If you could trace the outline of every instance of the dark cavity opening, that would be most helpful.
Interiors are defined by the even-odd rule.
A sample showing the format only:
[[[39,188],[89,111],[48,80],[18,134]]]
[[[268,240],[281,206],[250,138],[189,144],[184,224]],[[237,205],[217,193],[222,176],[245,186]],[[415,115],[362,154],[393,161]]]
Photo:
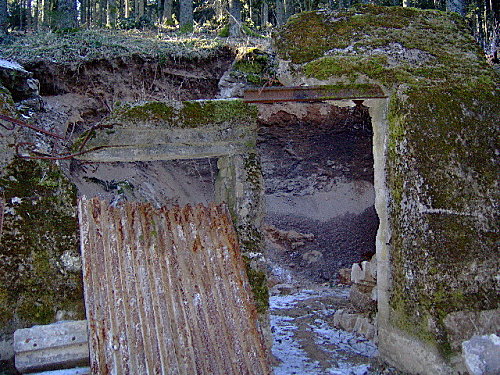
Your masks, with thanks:
[[[265,205],[266,213],[264,230],[268,255],[272,265],[271,276],[277,282],[311,281],[316,283],[333,282],[337,279],[339,269],[349,267],[354,263],[370,259],[375,252],[375,239],[379,221],[374,206],[375,197],[372,143],[373,137],[371,122],[367,107],[359,103],[353,107],[339,107],[323,103],[286,103],[261,105],[258,148],[261,155],[265,189]]]

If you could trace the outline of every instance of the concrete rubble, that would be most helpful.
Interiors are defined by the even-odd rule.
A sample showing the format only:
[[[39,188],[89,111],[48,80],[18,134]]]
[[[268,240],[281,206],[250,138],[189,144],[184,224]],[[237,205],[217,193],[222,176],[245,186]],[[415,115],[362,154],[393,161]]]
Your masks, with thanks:
[[[469,340],[462,343],[462,350],[463,356],[467,369],[471,375],[494,375],[500,373],[500,337],[495,334],[490,335],[474,336]]]
[[[89,362],[89,356],[87,326],[87,321],[83,320],[79,321],[72,321],[36,326],[30,328],[20,329],[14,333],[15,364],[18,371],[24,373],[41,372],[51,370],[69,369],[80,366],[88,366]],[[84,374],[84,372],[75,372],[71,374]]]
[[[376,341],[377,337],[377,330],[376,321],[368,317],[369,313],[375,311],[377,298],[376,279],[376,270],[377,264],[375,255],[371,260],[353,264],[350,270],[344,269],[339,271],[340,280],[342,284],[352,285],[349,292],[349,299],[356,309],[356,313],[343,309],[337,310],[334,315],[334,327],[358,334],[363,336],[370,340]]]

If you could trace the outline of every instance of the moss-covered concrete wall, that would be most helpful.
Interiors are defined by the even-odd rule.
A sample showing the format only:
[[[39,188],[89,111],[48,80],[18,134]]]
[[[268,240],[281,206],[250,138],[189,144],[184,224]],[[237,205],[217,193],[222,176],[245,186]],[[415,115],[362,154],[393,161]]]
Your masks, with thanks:
[[[499,77],[487,64],[462,19],[455,14],[406,8],[366,5],[333,13],[324,11],[303,13],[292,18],[276,37],[275,44],[280,57],[280,79],[287,84],[377,83],[384,87],[390,98],[384,126],[385,139],[384,150],[388,221],[386,250],[389,254],[387,306],[382,306],[381,328],[379,333],[381,350],[385,357],[408,371],[426,373],[447,373],[461,366],[457,360],[459,346],[452,338],[452,328],[446,325],[446,317],[453,312],[493,310],[497,308],[499,256],[498,245],[498,178],[499,174],[498,151],[500,104]],[[489,333],[486,328],[479,325],[476,333]],[[393,343],[385,340],[384,333]]]
[[[84,315],[79,245],[78,226],[76,215],[76,189],[64,176],[54,162],[26,160],[16,157],[13,144],[31,138],[21,127],[10,130],[1,128],[0,147],[0,198],[4,204],[0,206],[3,210],[3,224],[0,228],[0,362],[8,360],[13,356],[12,345],[12,334],[17,329],[34,325],[51,323],[63,319],[82,319]],[[13,117],[17,117],[14,104],[8,92],[0,86],[0,113]],[[7,128],[11,128],[7,122]]]
[[[54,322],[58,311],[61,318],[83,318],[83,310],[81,271],[78,245],[79,241],[76,213],[76,190],[61,173],[58,168],[49,162],[15,159],[4,171],[4,175],[0,180],[0,185],[5,201],[4,219],[0,250],[0,323],[4,326],[12,320],[19,320],[22,325],[43,324]]]

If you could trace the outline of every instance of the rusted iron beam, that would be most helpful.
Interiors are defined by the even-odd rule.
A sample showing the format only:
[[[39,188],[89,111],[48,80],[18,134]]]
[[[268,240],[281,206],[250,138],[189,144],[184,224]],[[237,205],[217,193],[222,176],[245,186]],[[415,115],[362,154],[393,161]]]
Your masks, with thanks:
[[[336,85],[314,86],[273,87],[269,87],[260,89],[249,89],[244,91],[244,101],[250,103],[265,103],[288,102],[314,102],[330,100],[386,98],[387,97],[378,85],[370,84],[359,84],[355,85]]]
[[[130,203],[117,207],[112,207],[95,197],[91,200],[81,199],[79,205],[86,309],[89,326],[90,361],[93,374],[208,374],[212,375],[251,374],[259,375],[271,373],[263,339],[257,327],[257,315],[234,228],[226,207],[213,205],[167,209],[155,209],[149,204]]]

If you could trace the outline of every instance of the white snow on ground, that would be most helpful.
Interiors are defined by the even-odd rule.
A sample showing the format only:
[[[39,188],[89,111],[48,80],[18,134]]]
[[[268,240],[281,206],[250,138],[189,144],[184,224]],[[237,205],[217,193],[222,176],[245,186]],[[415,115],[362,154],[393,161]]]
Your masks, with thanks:
[[[329,374],[330,375],[363,375],[368,374],[369,368],[369,366],[364,364],[360,365],[353,365],[349,363],[339,363],[339,366],[336,368],[330,368],[327,370]]]
[[[341,298],[343,297],[347,298],[349,291],[348,289],[332,289],[327,291],[323,290],[316,290],[304,289],[297,293],[286,295],[275,295],[270,297],[270,309],[289,309],[295,307],[298,302],[301,301],[312,298],[317,297],[336,296]]]
[[[328,305],[325,297],[347,298],[348,290],[344,288],[322,288],[316,290],[308,289],[300,290],[293,294],[270,296],[270,311],[271,325],[274,339],[272,353],[281,362],[273,368],[276,375],[362,375],[374,374],[370,370],[370,363],[377,354],[377,347],[367,339],[331,327],[328,322],[332,318],[335,311],[335,306]]]
[[[294,319],[290,317],[271,315],[271,324],[275,338],[272,349],[272,354],[282,361],[281,364],[274,368],[275,375],[286,375],[295,374],[299,375],[306,374],[317,375],[320,369],[316,361],[311,363],[305,351],[301,349],[301,345],[294,339],[294,331],[298,329],[293,323]]]
[[[19,70],[25,72],[27,71],[19,64],[18,63],[3,59],[0,59],[0,68],[16,70]]]
[[[315,319],[314,325],[310,325],[311,327],[317,335],[315,340],[316,344],[322,346],[324,350],[331,352],[340,352],[338,351],[352,352],[367,357],[372,357],[378,354],[376,346],[370,341],[362,337],[352,334],[348,332],[330,327],[328,323],[320,319]],[[330,349],[333,345],[334,349]]]

